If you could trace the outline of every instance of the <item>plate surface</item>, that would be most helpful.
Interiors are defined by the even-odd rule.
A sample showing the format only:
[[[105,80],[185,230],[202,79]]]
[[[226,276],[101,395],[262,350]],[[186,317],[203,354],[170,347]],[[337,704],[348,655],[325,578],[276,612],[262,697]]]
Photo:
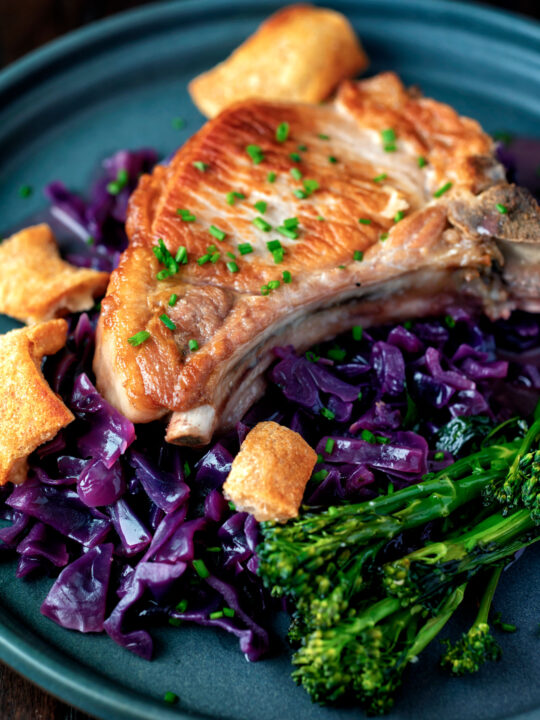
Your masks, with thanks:
[[[118,149],[153,146],[163,155],[170,153],[204,122],[190,100],[185,86],[193,76],[224,58],[280,3],[263,0],[188,0],[150,6],[83,29],[25,58],[0,74],[0,235],[5,236],[46,206],[41,188],[52,179],[61,179],[76,191],[86,189],[102,158]],[[234,720],[343,720],[360,716],[358,710],[328,709],[312,705],[304,691],[293,685],[286,651],[264,662],[248,665],[237,649],[236,641],[221,633],[189,627],[156,631],[156,661],[147,663],[100,636],[83,636],[62,629],[40,615],[39,607],[51,581],[27,582],[15,580],[13,564],[0,565],[0,658],[54,694],[99,717],[115,720],[162,718],[225,718]],[[540,134],[540,26],[513,16],[459,3],[430,0],[365,0],[324,3],[345,13],[354,24],[372,60],[370,72],[396,69],[407,83],[418,84],[429,94],[480,120],[489,131],[505,129],[524,135]],[[436,670],[437,647],[431,648],[411,670],[405,690],[390,718],[397,720],[432,718],[440,720],[494,720],[498,718],[540,718],[540,687],[537,670],[540,657],[539,618],[540,548],[529,550],[524,561],[510,568],[494,603],[520,630],[502,638],[504,660],[467,679],[449,680]],[[167,689],[176,692],[182,701],[172,709],[160,700]],[[35,189],[30,199],[19,198],[18,188],[27,183]],[[173,130],[170,120],[178,115],[186,119],[185,130]],[[15,325],[0,317],[0,331]]]

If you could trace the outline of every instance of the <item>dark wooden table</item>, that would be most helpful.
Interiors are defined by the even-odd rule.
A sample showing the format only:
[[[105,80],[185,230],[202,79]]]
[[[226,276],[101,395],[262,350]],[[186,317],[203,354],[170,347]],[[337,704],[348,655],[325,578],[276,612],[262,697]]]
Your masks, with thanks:
[[[0,67],[53,38],[86,23],[125,9],[144,4],[153,0],[24,0],[14,3],[9,0],[0,0]],[[0,720],[92,720],[88,715],[65,704],[42,691],[0,663]],[[540,8],[538,0],[491,0],[490,4],[540,18]]]

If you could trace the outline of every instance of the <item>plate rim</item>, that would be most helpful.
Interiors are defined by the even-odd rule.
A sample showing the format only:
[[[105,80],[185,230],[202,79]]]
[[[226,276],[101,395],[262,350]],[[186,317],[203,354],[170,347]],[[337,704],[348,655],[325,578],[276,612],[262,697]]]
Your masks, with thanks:
[[[46,652],[25,639],[23,619],[10,615],[0,604],[0,660],[47,692],[83,711],[108,720],[146,720],[158,713],[163,720],[216,720],[214,716],[168,706],[163,702],[142,696],[127,688],[120,689],[110,680],[84,665],[70,667],[70,674],[66,676],[64,654],[52,645]],[[111,17],[93,22],[44,45],[10,64],[0,72],[0,98],[6,95],[6,103],[32,89],[39,80],[61,62],[84,60],[88,49],[142,30],[149,35],[172,21],[189,18],[192,23],[212,12],[213,19],[244,10],[253,11],[253,0],[235,0],[225,3],[221,0],[185,0],[169,2],[163,1],[121,12]],[[500,30],[514,42],[525,41],[540,44],[540,22],[512,12],[477,3],[471,4],[457,0],[376,0],[341,0],[335,3],[331,0],[327,4],[340,5],[343,12],[361,5],[383,11],[384,6],[440,14],[448,18],[478,21],[490,28]],[[508,720],[539,720],[540,706],[516,715],[508,716]],[[275,10],[276,0],[259,0],[255,9],[262,14],[265,8]],[[3,105],[3,111],[9,111],[9,105]],[[318,0],[313,4],[326,5]]]

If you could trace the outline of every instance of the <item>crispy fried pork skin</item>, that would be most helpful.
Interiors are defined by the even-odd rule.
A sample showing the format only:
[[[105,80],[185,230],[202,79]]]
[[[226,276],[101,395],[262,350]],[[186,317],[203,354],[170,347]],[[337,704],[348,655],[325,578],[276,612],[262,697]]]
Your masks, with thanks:
[[[216,429],[233,425],[263,390],[262,374],[271,360],[271,347],[291,343],[300,349],[356,325],[436,313],[456,302],[482,308],[493,316],[507,314],[516,303],[497,269],[505,262],[494,238],[510,246],[537,243],[533,217],[531,242],[509,227],[508,233],[478,230],[477,216],[485,217],[497,188],[515,197],[494,157],[492,142],[475,121],[460,116],[450,107],[408,92],[395,75],[388,73],[360,82],[344,82],[332,104],[312,105],[246,101],[228,109],[205,126],[177,153],[168,166],[157,166],[151,175],[143,176],[130,202],[127,227],[130,243],[111,279],[99,322],[95,369],[101,393],[132,420],[141,423],[169,415],[168,441],[196,445],[208,443]],[[155,276],[165,268],[152,251],[161,237],[173,257],[184,246],[189,261],[164,280]],[[145,329],[151,336],[134,348],[127,339]],[[276,140],[276,127],[288,122],[288,138]],[[517,223],[523,211],[509,209],[507,222]],[[279,241],[282,251],[268,250],[267,241]]]

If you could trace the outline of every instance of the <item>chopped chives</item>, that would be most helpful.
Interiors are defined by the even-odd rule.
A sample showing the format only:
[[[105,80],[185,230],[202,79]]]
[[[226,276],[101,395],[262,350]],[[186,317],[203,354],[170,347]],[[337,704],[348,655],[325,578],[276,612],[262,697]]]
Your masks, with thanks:
[[[257,201],[254,205],[255,209],[263,215],[266,211],[267,207],[267,203],[266,202],[261,200],[262,201]]]
[[[391,441],[390,440],[388,437],[382,436],[376,436],[375,439],[378,444],[387,444]]]
[[[387,232],[383,232],[385,233],[381,233],[381,234],[379,237],[380,241],[383,242],[389,237],[389,233]]]
[[[358,221],[361,224],[368,225],[372,224],[372,220],[368,218],[359,218]]]
[[[426,166],[427,165],[427,161],[425,157],[423,156],[419,156],[417,159],[417,163],[419,168],[422,168]]]
[[[227,607],[223,609],[223,613],[225,616],[230,618],[235,616],[235,611],[233,608],[229,608]]]
[[[359,392],[357,396],[357,401],[361,401],[363,396],[362,391],[359,391]]]
[[[396,135],[394,129],[390,128],[381,131],[381,136],[383,143],[392,143],[396,141]]]
[[[507,214],[508,212],[508,208],[504,205],[500,203],[497,203],[495,206],[499,213],[502,214]]]
[[[328,156],[328,161],[332,164],[336,164],[338,161],[336,157],[332,155]]]
[[[204,560],[200,559],[194,559],[192,562],[193,567],[197,574],[203,579],[209,577],[210,573],[206,566]]]
[[[229,251],[225,252],[226,256],[233,260],[236,260],[236,258],[235,254]]]
[[[310,362],[316,362],[319,360],[319,356],[318,356],[314,353],[311,351],[307,351],[305,354],[306,359]]]
[[[301,171],[297,168],[293,166],[290,171],[291,176],[296,180],[301,180],[303,176]]]
[[[322,455],[321,454],[317,454],[317,457],[316,464],[318,464],[322,463],[324,459]]]
[[[273,183],[275,182],[277,176],[275,172],[274,171],[270,171],[267,176],[267,180],[268,182]]]
[[[210,260],[210,254],[207,253],[197,259],[197,264],[200,266],[204,265],[206,263]]]
[[[210,225],[209,229],[209,233],[219,241],[223,241],[226,237],[226,233],[220,229],[213,225]]]
[[[394,221],[394,223],[396,223],[400,221],[404,218],[405,214],[403,210],[397,211],[393,219]]]
[[[322,416],[329,420],[334,420],[335,418],[335,413],[329,409],[322,407],[324,408],[321,408],[320,412]]]
[[[260,289],[261,295],[265,296],[269,294],[270,291],[266,285],[262,285]]]
[[[320,482],[324,480],[330,472],[324,469],[321,469],[312,475],[312,480],[316,482]]]
[[[295,152],[293,152],[289,154],[289,156],[293,162],[297,162],[298,163],[302,161],[302,160],[301,156],[297,153]]]
[[[228,269],[231,273],[235,273],[239,271],[239,268],[236,262],[232,261],[226,263],[226,265]]]
[[[290,272],[288,271],[283,271],[282,278],[284,283],[287,284],[291,283],[292,277]]]
[[[277,233],[278,232],[282,235],[291,239],[297,239],[299,234],[297,229],[295,228],[288,228],[284,226],[280,226],[276,228]]]
[[[183,620],[179,618],[174,617],[170,618],[169,617],[168,624],[174,627],[179,627],[183,624]]]
[[[353,254],[353,260],[358,261],[362,261],[363,259],[364,254],[363,251],[357,250],[355,250]]]
[[[184,597],[175,607],[175,609],[179,612],[185,612],[187,609],[188,605],[188,601]]]
[[[305,199],[308,197],[308,193],[304,192],[306,191],[298,188],[294,190],[293,189],[293,193],[297,198],[301,199]]]
[[[173,128],[178,130],[184,128],[186,123],[185,119],[181,117],[176,117],[174,118],[173,118],[171,123]]]
[[[265,220],[261,217],[257,217],[253,219],[253,225],[259,229],[265,232],[270,232],[268,231],[272,230],[272,226]]]
[[[128,338],[128,342],[131,346],[135,347],[140,345],[150,338],[150,332],[144,330],[138,332],[132,336]]]
[[[275,133],[275,137],[278,142],[282,143],[286,141],[288,137],[289,133],[289,123],[285,122],[281,122],[278,126]]]
[[[381,173],[373,178],[373,182],[381,182],[387,179],[388,175],[385,173]]]
[[[309,149],[308,148],[305,144],[299,144],[297,147],[297,149],[301,152],[305,152]]]
[[[196,216],[189,211],[188,209],[178,208],[176,212],[181,218],[184,222],[192,222],[196,220]]]
[[[411,330],[413,326],[413,324],[411,320],[408,320],[403,323],[403,327],[407,330]]]
[[[118,195],[123,188],[127,185],[129,177],[126,169],[120,169],[117,174],[116,180],[112,181],[108,183],[106,188],[110,195]]]
[[[217,249],[216,245],[214,244],[212,244],[207,247],[207,252],[211,253],[216,251]]]
[[[164,325],[169,329],[171,330],[175,330],[176,326],[174,322],[164,313],[159,318]]]
[[[167,279],[170,275],[170,271],[166,269],[162,269],[164,270],[160,270],[156,275],[156,278],[161,281]]]
[[[396,152],[397,148],[396,144],[392,143],[389,143],[384,146],[384,151],[387,152]]]
[[[283,262],[284,254],[284,250],[285,249],[281,248],[272,252],[273,258],[275,264],[279,264]]]
[[[290,217],[292,218],[288,218],[283,221],[283,226],[287,228],[288,229],[292,229],[297,227],[299,223],[299,219],[296,217]]]
[[[221,552],[222,548],[218,546],[214,546],[216,547],[207,547],[206,550],[208,552],[214,552],[216,553]]]
[[[325,220],[324,216],[320,215],[318,217],[317,215],[317,220],[320,221],[325,221]]]
[[[182,246],[180,246],[177,251],[175,258],[176,262],[180,264],[187,264],[187,251],[186,247]]]
[[[265,158],[264,154],[261,147],[255,144],[251,144],[246,146],[246,152],[249,156],[254,164],[260,164]]]
[[[320,186],[318,181],[314,179],[305,179],[303,182],[304,189],[306,193],[311,194],[317,190]]]
[[[327,440],[325,446],[325,452],[330,455],[333,451],[335,444],[335,440],[332,438],[327,438]]]
[[[189,350],[193,352],[198,350],[199,348],[199,346],[197,340],[193,339],[190,339],[188,343]]]
[[[319,139],[324,140],[330,140],[330,136],[327,135],[322,133],[319,133],[318,136]]]
[[[201,172],[205,172],[208,168],[208,164],[204,162],[200,161],[194,161],[192,164],[195,168]]]
[[[444,460],[445,456],[444,452],[443,451],[439,451],[434,454],[434,460],[439,461]]]
[[[346,357],[346,352],[343,348],[335,347],[329,350],[327,354],[330,359],[340,362]]]
[[[455,327],[456,323],[455,319],[450,315],[446,315],[444,319],[446,326],[451,329]]]
[[[281,284],[279,280],[273,280],[269,282],[268,283],[268,287],[271,291],[272,290],[279,288],[280,284]]]
[[[174,693],[169,691],[164,694],[164,701],[169,704],[175,704],[178,700],[178,696]]]
[[[214,251],[210,256],[210,262],[214,264],[220,259],[220,252],[218,251]]]
[[[178,295],[176,293],[172,293],[170,297],[168,303],[169,306],[172,307],[175,305],[178,299]]]
[[[234,191],[231,191],[226,194],[226,200],[227,204],[231,205],[231,206],[235,204],[236,199],[242,200],[246,197],[243,193]]]
[[[271,252],[276,251],[274,250],[282,249],[282,246],[280,241],[276,239],[269,241],[265,244],[267,244],[267,249]]]
[[[353,338],[355,341],[359,341],[362,339],[363,333],[363,328],[361,325],[357,325],[352,327],[352,334]]]
[[[375,436],[370,430],[364,429],[361,434],[361,439],[371,444],[375,444],[375,440],[376,442]]]
[[[224,617],[224,615],[223,611],[216,611],[209,614],[209,619],[213,619],[211,620],[218,619]]]
[[[185,460],[183,468],[184,472],[184,477],[187,478],[191,475],[191,469],[188,462],[186,461]],[[197,341],[192,341],[195,342]],[[191,345],[190,348],[191,350]]]
[[[241,255],[245,255],[253,252],[253,248],[250,243],[243,243],[238,245],[238,250]]]
[[[451,189],[452,185],[452,182],[447,182],[436,191],[433,193],[433,197],[438,198]]]

